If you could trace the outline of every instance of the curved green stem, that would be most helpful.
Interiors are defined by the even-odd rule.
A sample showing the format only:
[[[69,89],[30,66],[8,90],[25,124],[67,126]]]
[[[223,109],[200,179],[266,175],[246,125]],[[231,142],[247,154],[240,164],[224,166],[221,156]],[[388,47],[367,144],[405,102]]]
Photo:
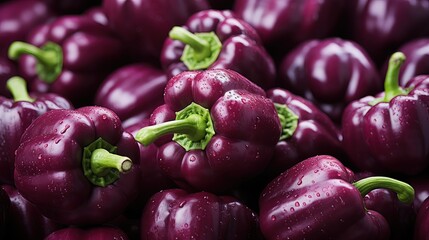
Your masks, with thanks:
[[[7,89],[11,92],[12,95],[15,102],[22,101],[33,102],[36,100],[30,97],[27,89],[26,82],[23,78],[16,76],[9,79],[6,84]]]
[[[376,99],[370,103],[374,105],[380,102],[388,102],[396,96],[401,95],[405,95],[409,93],[410,89],[404,89],[399,86],[399,74],[400,68],[406,58],[402,52],[395,52],[389,59],[388,67],[384,84],[384,97]]]
[[[21,56],[26,54],[35,57],[37,60],[36,70],[40,79],[45,81],[48,83],[52,83],[58,76],[61,73],[63,61],[63,56],[61,47],[59,45],[52,42],[49,42],[40,48],[30,44],[24,42],[18,41],[14,41],[10,46],[8,50],[8,54],[9,58],[13,60],[17,60]]]
[[[275,106],[278,113],[278,117],[279,117],[282,128],[282,133],[279,140],[284,140],[292,136],[294,133],[298,125],[299,117],[291,110],[284,104],[281,104],[275,103]]]
[[[392,190],[396,192],[399,200],[405,203],[411,203],[414,198],[414,190],[412,186],[406,183],[392,178],[379,176],[371,177],[362,179],[352,184],[360,191],[362,198],[366,195],[371,191],[375,189],[382,188]]]
[[[215,62],[220,52],[222,45],[218,37],[213,32],[205,33],[193,33],[182,27],[178,27],[176,26],[171,29],[168,36],[172,39],[180,41],[186,44],[182,54],[181,59],[188,68],[190,70],[206,69],[213,63]]]
[[[174,134],[173,140],[178,143],[187,150],[196,149],[204,149],[214,134],[214,130],[209,111],[197,104],[193,103],[188,106],[176,114],[176,120],[166,122],[155,125],[144,127],[138,131],[135,137],[136,140],[144,145],[149,145],[162,136],[169,134]]]
[[[130,170],[132,166],[132,161],[127,157],[111,153],[106,150],[102,148],[100,148],[93,151],[91,157],[91,168],[94,174],[101,176],[105,175],[110,169],[115,169],[122,173],[126,172]]]

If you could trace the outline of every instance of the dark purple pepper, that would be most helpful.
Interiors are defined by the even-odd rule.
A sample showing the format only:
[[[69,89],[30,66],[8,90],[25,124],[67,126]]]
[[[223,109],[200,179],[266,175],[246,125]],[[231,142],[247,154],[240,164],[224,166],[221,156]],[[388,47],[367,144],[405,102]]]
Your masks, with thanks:
[[[247,23],[235,16],[231,10],[215,10],[211,9],[201,11],[192,15],[182,27],[175,27],[170,30],[169,37],[165,41],[160,57],[162,66],[165,70],[169,78],[181,72],[188,70],[194,70],[215,69],[224,68],[234,70],[258,85],[265,89],[275,86],[275,69],[274,62],[261,43],[257,31]]]
[[[374,189],[385,188],[395,191],[399,199],[408,204],[412,203],[414,196],[413,188],[406,183],[387,177],[368,177],[353,183],[354,174],[337,159],[327,155],[319,155],[304,160],[284,172],[267,185],[261,194],[259,201],[261,230],[266,240],[283,239],[340,239],[344,240],[357,239],[389,239],[389,227],[385,218],[379,213],[365,207],[363,197]]]
[[[373,172],[377,174],[398,174],[415,175],[424,171],[429,165],[429,133],[428,129],[429,123],[429,77],[424,75],[418,76],[410,80],[403,88],[399,86],[398,79],[399,68],[406,57],[400,52],[393,54],[390,60],[385,82],[385,91],[375,96],[368,96],[350,103],[345,110],[342,121],[343,145],[351,163],[361,170]]]
[[[273,102],[265,97],[265,91],[235,71],[224,69],[212,69],[203,71],[188,71],[180,73],[169,80],[164,93],[164,104],[155,110],[150,119],[152,125],[142,128],[136,135],[136,139],[146,146],[163,136],[163,142],[157,142],[159,149],[157,158],[162,170],[177,183],[180,187],[205,191],[222,192],[232,188],[261,173],[271,160],[275,146],[280,137],[281,127],[278,115]],[[160,116],[172,116],[171,120],[164,118],[162,123],[158,122]]]
[[[373,60],[379,65],[385,62],[389,57],[393,53],[403,44],[413,39],[425,36],[429,36],[429,29],[425,26],[429,20],[429,3],[425,0],[380,1],[378,0],[355,0],[353,10],[350,14],[351,21],[348,28],[350,35],[349,39],[353,40],[367,50]]]
[[[0,189],[6,193],[10,202],[10,205],[7,222],[7,229],[5,233],[7,237],[4,239],[42,239],[51,233],[63,227],[63,226],[44,216],[40,212],[36,207],[22,196],[16,188],[10,185],[1,185]]]
[[[427,240],[429,235],[429,231],[427,226],[429,225],[429,198],[427,198],[422,204],[418,211],[414,230],[414,240]]]
[[[40,1],[28,0],[16,0],[12,1],[8,1],[0,4],[0,57],[7,57],[7,51],[11,43],[15,41],[24,41],[30,31],[34,28],[55,18],[54,14],[46,3]]]
[[[14,42],[9,49],[9,57],[19,61],[20,74],[30,82],[29,86],[32,91],[43,92],[51,92],[56,93],[67,98],[76,106],[89,105],[93,100],[94,94],[100,83],[117,67],[121,66],[125,61],[124,47],[121,42],[109,27],[96,22],[86,15],[68,15],[57,18],[53,21],[38,27],[31,32],[27,39],[28,43],[24,42]]]
[[[310,40],[301,44],[284,56],[279,69],[279,85],[295,94],[299,95],[311,101],[330,117],[334,122],[339,123],[344,109],[348,103],[352,101],[368,95],[377,93],[382,90],[382,81],[376,68],[373,62],[364,50],[357,44],[348,40],[337,38],[329,38],[322,40]]]
[[[117,69],[108,76],[101,84],[96,93],[94,103],[97,105],[111,109],[118,115],[121,120],[125,120],[137,115],[144,115],[148,117],[154,109],[163,103],[163,94],[167,81],[167,76],[161,69],[142,63],[135,63]]]
[[[119,228],[103,226],[95,227],[80,229],[82,228],[72,227],[64,228],[56,231],[48,235],[44,240],[104,240],[108,239],[117,240],[129,240],[128,236],[121,230]]]
[[[21,143],[16,152],[15,167],[15,184],[20,193],[37,207],[42,214],[60,223],[70,225],[92,225],[105,223],[119,216],[123,211],[136,197],[139,193],[138,185],[140,180],[139,153],[138,146],[132,135],[122,129],[120,118],[107,108],[92,106],[88,106],[73,110],[52,110],[36,119],[26,130],[22,136]]]
[[[203,192],[189,193],[181,189],[170,189],[155,194],[146,206],[141,217],[141,240],[175,240],[196,239],[215,240],[219,239],[228,240],[255,239],[253,240],[262,239],[259,228],[258,218],[254,212],[231,196],[218,196],[208,192]]]
[[[71,103],[66,99],[56,94],[48,93],[32,93],[30,94],[27,92],[25,80],[19,77],[14,77],[8,80],[7,85],[13,95],[12,99],[0,96],[0,179],[0,183],[5,183],[14,185],[14,175],[15,151],[19,146],[21,137],[26,129],[36,118],[53,109],[72,109],[73,107]]]
[[[345,1],[339,0],[303,0],[299,1],[289,0],[277,1],[279,0],[267,0],[263,1],[255,0],[236,0],[233,9],[236,14],[255,28],[260,36],[264,44],[271,54],[275,56],[281,56],[301,42],[315,38],[324,38],[332,35],[340,22],[341,13],[345,5]]]
[[[210,7],[206,0],[197,0],[193,1],[181,0],[159,0],[155,1],[151,0],[106,0],[102,2],[102,7],[109,21],[110,26],[120,35],[131,55],[140,60],[150,61],[159,65],[159,57],[164,40],[168,37],[168,33],[173,26],[181,25],[194,13],[206,9]]]
[[[280,117],[280,121],[282,125],[282,134],[279,141],[276,146],[273,159],[269,165],[268,170],[273,177],[277,175],[301,161],[309,157],[323,154],[332,155],[338,158],[344,156],[341,143],[342,137],[340,132],[329,117],[309,101],[290,92],[284,89],[278,88],[267,90],[267,97],[272,100],[275,104]]]
[[[4,97],[12,97],[11,93],[7,89],[7,80],[11,78],[12,77],[17,75],[18,71],[16,64],[12,61],[8,59],[5,57],[0,57],[0,95]]]

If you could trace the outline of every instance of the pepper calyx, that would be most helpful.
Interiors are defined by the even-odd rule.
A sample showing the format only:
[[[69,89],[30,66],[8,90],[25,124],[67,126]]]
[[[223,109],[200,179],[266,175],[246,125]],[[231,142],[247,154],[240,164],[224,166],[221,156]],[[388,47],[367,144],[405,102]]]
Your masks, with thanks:
[[[415,192],[412,186],[404,182],[389,177],[377,176],[372,177],[368,177],[353,183],[353,185],[360,191],[362,198],[366,195],[371,191],[375,189],[382,188],[390,190],[396,192],[397,196],[400,201],[408,204],[413,202],[414,198]]]
[[[12,95],[15,102],[22,101],[30,102],[34,102],[35,100],[36,99],[30,97],[27,89],[26,82],[23,78],[18,76],[14,76],[7,80],[6,86]]]
[[[39,78],[47,83],[53,83],[61,73],[63,66],[63,52],[61,47],[57,44],[53,42],[48,42],[39,48],[31,44],[19,41],[14,41],[10,46],[8,50],[8,54],[9,58],[13,60],[17,60],[20,56],[26,54],[31,55],[37,59],[36,67],[36,71]]]
[[[105,187],[111,184],[120,178],[120,173],[124,173],[128,171],[132,168],[132,161],[128,157],[122,156],[115,154],[117,151],[117,147],[112,145],[106,141],[101,138],[99,138],[84,148],[82,160],[82,165],[84,174],[92,184],[97,185],[95,186]]]
[[[136,140],[144,145],[147,145],[153,142],[160,137],[167,134],[174,134],[173,139],[171,139],[179,144],[187,151],[194,149],[199,149],[204,150],[207,145],[215,133],[214,127],[212,121],[209,110],[195,103],[192,103],[180,111],[176,113],[176,119],[174,120],[142,128],[137,133],[135,137]]]
[[[280,136],[280,141],[283,140],[290,138],[294,133],[298,125],[299,117],[291,110],[284,104],[274,103],[276,109],[279,117],[282,128],[282,132]]]
[[[180,41],[186,44],[180,59],[186,66],[190,70],[198,70],[207,69],[210,65],[214,63],[218,57],[222,48],[222,44],[216,34],[212,32],[192,33],[184,28],[175,26],[169,33],[169,38]]]

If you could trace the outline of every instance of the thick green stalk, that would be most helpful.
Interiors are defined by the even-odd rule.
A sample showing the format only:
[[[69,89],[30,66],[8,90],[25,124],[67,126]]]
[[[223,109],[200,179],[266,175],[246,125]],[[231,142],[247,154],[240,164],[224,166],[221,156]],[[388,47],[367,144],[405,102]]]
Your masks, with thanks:
[[[27,89],[26,82],[23,78],[16,76],[9,79],[6,84],[7,89],[11,92],[12,95],[15,102],[22,101],[33,102],[36,100],[30,97]]]

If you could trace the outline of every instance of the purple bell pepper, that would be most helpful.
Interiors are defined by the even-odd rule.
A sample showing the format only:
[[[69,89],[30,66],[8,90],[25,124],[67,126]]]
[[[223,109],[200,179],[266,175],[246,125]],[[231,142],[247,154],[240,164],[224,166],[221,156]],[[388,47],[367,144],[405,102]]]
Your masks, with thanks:
[[[353,10],[349,15],[351,21],[348,27],[350,36],[348,38],[356,42],[366,49],[377,65],[384,63],[394,51],[398,51],[399,46],[413,39],[425,36],[429,36],[429,29],[425,26],[429,20],[429,6],[426,0],[403,0],[399,1],[371,0],[354,0],[354,5]]]
[[[387,177],[368,177],[353,183],[354,174],[337,159],[327,155],[319,155],[304,160],[284,172],[267,185],[261,194],[259,201],[261,230],[266,240],[283,239],[340,239],[344,240],[359,239],[389,239],[389,227],[385,218],[379,213],[365,207],[363,197],[374,189],[385,188],[395,191],[399,199],[407,204],[412,203],[414,196],[413,188],[406,183]]]
[[[14,42],[9,49],[9,57],[19,61],[20,74],[30,82],[29,87],[32,91],[56,93],[68,99],[76,106],[88,105],[92,103],[95,92],[99,85],[113,69],[123,64],[125,60],[124,48],[121,42],[109,27],[103,25],[84,15],[68,15],[57,18],[53,21],[38,27],[31,32],[27,39],[28,43],[24,42]]]
[[[99,226],[101,227],[94,227],[83,229],[75,227],[70,227],[61,229],[54,232],[48,235],[44,240],[104,240],[108,239],[117,240],[129,240],[128,236],[121,230],[118,228],[105,226],[105,227]]]
[[[169,33],[169,38],[166,39],[160,56],[162,65],[167,73],[169,78],[181,72],[188,70],[198,70],[224,68],[234,70],[266,90],[274,86],[276,76],[274,62],[263,46],[255,29],[245,22],[237,17],[229,10],[215,10],[211,9],[198,12],[192,15],[183,27],[175,26]]]
[[[265,96],[265,91],[235,71],[224,69],[211,69],[203,71],[187,71],[180,73],[169,80],[164,93],[164,103],[153,112],[150,118],[150,126],[142,128],[136,135],[136,140],[145,145],[155,142],[159,147],[157,158],[162,170],[182,188],[216,192],[222,192],[228,190],[261,173],[270,162],[281,132],[281,124],[273,102]]]
[[[7,222],[7,228],[5,233],[7,237],[3,239],[42,239],[51,233],[63,227],[63,225],[59,224],[48,218],[42,215],[38,209],[31,203],[22,196],[16,188],[10,185],[5,184],[0,187],[2,191],[6,192],[10,205]]]
[[[251,25],[256,29],[266,47],[272,55],[282,55],[293,48],[298,44],[304,41],[315,38],[324,38],[332,35],[340,22],[341,13],[344,7],[346,1],[340,0],[300,0],[302,1],[288,0],[279,1],[277,0],[267,0],[263,1],[255,0],[236,0],[233,9],[236,14]]]
[[[302,96],[311,101],[330,117],[334,122],[339,123],[344,109],[347,104],[362,97],[382,91],[382,81],[374,64],[363,48],[355,43],[341,38],[329,38],[322,40],[310,40],[301,44],[284,56],[279,69],[279,85],[295,94]]]
[[[219,239],[228,240],[232,239],[236,240],[247,239],[251,240],[263,239],[259,229],[258,217],[254,212],[234,198],[229,196],[218,196],[208,192],[201,192],[189,193],[182,189],[169,189],[155,194],[146,206],[141,217],[141,240],[175,240],[196,239],[215,240]]]
[[[123,121],[137,115],[149,116],[155,108],[163,103],[163,94],[167,81],[167,76],[163,71],[155,67],[141,63],[135,63],[117,69],[108,76],[102,83],[98,89],[94,101],[95,105],[106,107],[114,111],[119,117]]]
[[[0,96],[0,179],[0,183],[5,183],[14,185],[14,174],[15,152],[19,145],[21,137],[26,129],[36,118],[53,109],[72,109],[73,107],[71,103],[66,99],[56,94],[50,93],[32,93],[30,94],[27,92],[25,80],[19,77],[14,77],[8,80],[7,85],[13,95],[12,99]]]
[[[429,238],[429,231],[427,226],[429,225],[429,198],[427,198],[422,204],[418,211],[418,213],[416,219],[414,233],[414,240],[428,240]]]
[[[52,110],[36,119],[26,130],[22,136],[21,143],[16,152],[15,167],[15,183],[19,192],[39,209],[42,214],[60,223],[70,225],[90,225],[101,224],[111,220],[120,215],[139,193],[137,186],[140,180],[139,151],[137,143],[132,136],[121,127],[121,121],[114,112],[106,108],[93,106],[88,106],[73,110]]]
[[[276,146],[273,159],[269,165],[268,170],[273,177],[277,175],[301,161],[309,157],[323,154],[332,155],[338,158],[344,156],[341,143],[342,136],[339,130],[327,115],[321,111],[309,101],[294,94],[284,89],[278,88],[267,90],[267,97],[275,103],[282,124],[282,134],[279,141]]]
[[[12,97],[11,93],[8,91],[7,86],[7,81],[12,77],[17,75],[18,71],[16,64],[7,58],[5,57],[0,57],[0,95],[4,97]]]
[[[7,50],[12,42],[17,41],[24,41],[31,30],[37,26],[45,23],[55,18],[55,14],[51,10],[47,4],[43,2],[31,0],[15,0],[2,3],[0,5],[0,57],[7,57]]]
[[[343,146],[351,163],[361,170],[381,174],[396,174],[415,175],[424,171],[429,165],[429,132],[427,126],[429,126],[429,76],[421,75],[409,80],[406,86],[400,87],[398,81],[398,75],[399,69],[405,57],[400,51],[391,56],[385,80],[385,91],[375,96],[368,96],[352,102],[345,109],[342,122]]]
[[[140,61],[143,60],[159,64],[159,58],[164,40],[168,37],[168,33],[173,26],[184,24],[188,17],[197,12],[205,9],[209,9],[210,6],[206,0],[196,0],[192,1],[184,0],[159,0],[155,1],[151,0],[103,0],[102,7],[109,21],[110,26],[120,35],[131,55]]]

